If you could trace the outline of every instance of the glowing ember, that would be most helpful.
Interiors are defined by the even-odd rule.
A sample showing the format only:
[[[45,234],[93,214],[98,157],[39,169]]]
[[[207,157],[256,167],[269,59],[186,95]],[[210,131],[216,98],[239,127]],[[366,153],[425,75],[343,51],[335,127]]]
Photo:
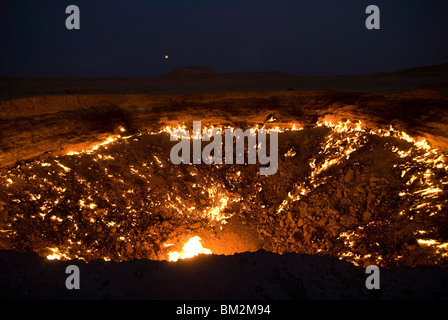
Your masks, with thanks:
[[[120,136],[122,135],[114,135],[106,138],[104,141],[92,146],[90,149],[83,150],[79,151],[70,151],[66,154],[68,155],[72,155],[89,154],[94,152],[97,150],[102,146],[103,146],[107,145],[116,141],[120,138],[124,138]],[[118,129],[122,132],[124,132],[126,130],[122,127],[121,127]]]
[[[184,259],[191,258],[200,254],[210,254],[212,253],[210,249],[203,248],[203,247],[200,241],[201,240],[199,236],[191,237],[188,241],[183,247],[181,252],[173,251],[175,252],[171,252],[167,255],[169,256],[168,260],[172,262],[175,262],[180,259]]]
[[[58,248],[48,248],[52,253],[46,256],[47,259],[50,260],[59,260],[64,259],[62,260],[69,259],[69,257],[68,256],[60,252]]]

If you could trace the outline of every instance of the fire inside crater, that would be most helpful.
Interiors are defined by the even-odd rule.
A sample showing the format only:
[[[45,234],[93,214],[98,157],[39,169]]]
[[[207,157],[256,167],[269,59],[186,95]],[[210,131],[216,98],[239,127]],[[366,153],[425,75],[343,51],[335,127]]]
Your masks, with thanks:
[[[173,261],[199,253],[229,254],[262,249],[280,253],[329,254],[358,265],[373,264],[391,266],[430,264],[446,265],[448,257],[447,210],[448,167],[443,153],[431,148],[425,140],[417,141],[403,132],[393,128],[369,129],[359,122],[319,122],[316,126],[304,127],[294,123],[268,128],[278,132],[278,172],[270,176],[259,175],[258,166],[245,164],[175,165],[170,161],[170,149],[175,143],[169,139],[175,127],[167,126],[158,131],[125,135],[125,128],[120,128],[121,135],[114,136],[88,150],[69,152],[65,155],[33,161],[2,172],[0,198],[2,214],[0,222],[0,245],[2,249],[36,252],[51,259],[101,259],[118,261],[141,258]],[[263,127],[255,126],[255,132]]]

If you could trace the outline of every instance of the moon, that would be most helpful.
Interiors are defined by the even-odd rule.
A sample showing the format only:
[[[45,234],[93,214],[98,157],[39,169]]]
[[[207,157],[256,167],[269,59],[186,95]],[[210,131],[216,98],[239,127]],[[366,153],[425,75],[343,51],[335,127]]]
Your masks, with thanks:
[[[168,59],[168,55],[165,55],[164,58],[167,59]]]

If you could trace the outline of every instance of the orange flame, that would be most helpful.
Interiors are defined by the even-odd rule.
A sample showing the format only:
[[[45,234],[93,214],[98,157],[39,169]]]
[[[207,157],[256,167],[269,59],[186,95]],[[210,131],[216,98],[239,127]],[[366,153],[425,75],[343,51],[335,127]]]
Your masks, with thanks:
[[[168,256],[168,260],[172,262],[175,262],[180,259],[184,259],[191,258],[198,255],[199,254],[210,254],[212,253],[210,249],[203,248],[203,247],[200,241],[201,240],[199,236],[191,237],[188,241],[183,247],[181,252],[173,251],[174,252],[169,252]]]

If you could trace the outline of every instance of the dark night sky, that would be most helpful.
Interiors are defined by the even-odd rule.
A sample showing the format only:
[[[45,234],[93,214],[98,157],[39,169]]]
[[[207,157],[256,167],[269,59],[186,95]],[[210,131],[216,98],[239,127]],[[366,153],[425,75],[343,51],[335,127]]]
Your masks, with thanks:
[[[150,0],[0,0],[0,76],[101,77],[155,77],[174,69],[195,65],[208,65],[218,72],[229,72],[279,70],[302,75],[361,74],[444,63],[448,62],[448,0],[317,0],[313,1],[291,0],[286,1],[262,0],[192,0],[188,1]],[[381,30],[367,30],[365,26],[365,8],[372,3],[380,7],[381,13]],[[81,15],[81,30],[67,30],[65,26],[65,8],[71,4],[79,5]]]

